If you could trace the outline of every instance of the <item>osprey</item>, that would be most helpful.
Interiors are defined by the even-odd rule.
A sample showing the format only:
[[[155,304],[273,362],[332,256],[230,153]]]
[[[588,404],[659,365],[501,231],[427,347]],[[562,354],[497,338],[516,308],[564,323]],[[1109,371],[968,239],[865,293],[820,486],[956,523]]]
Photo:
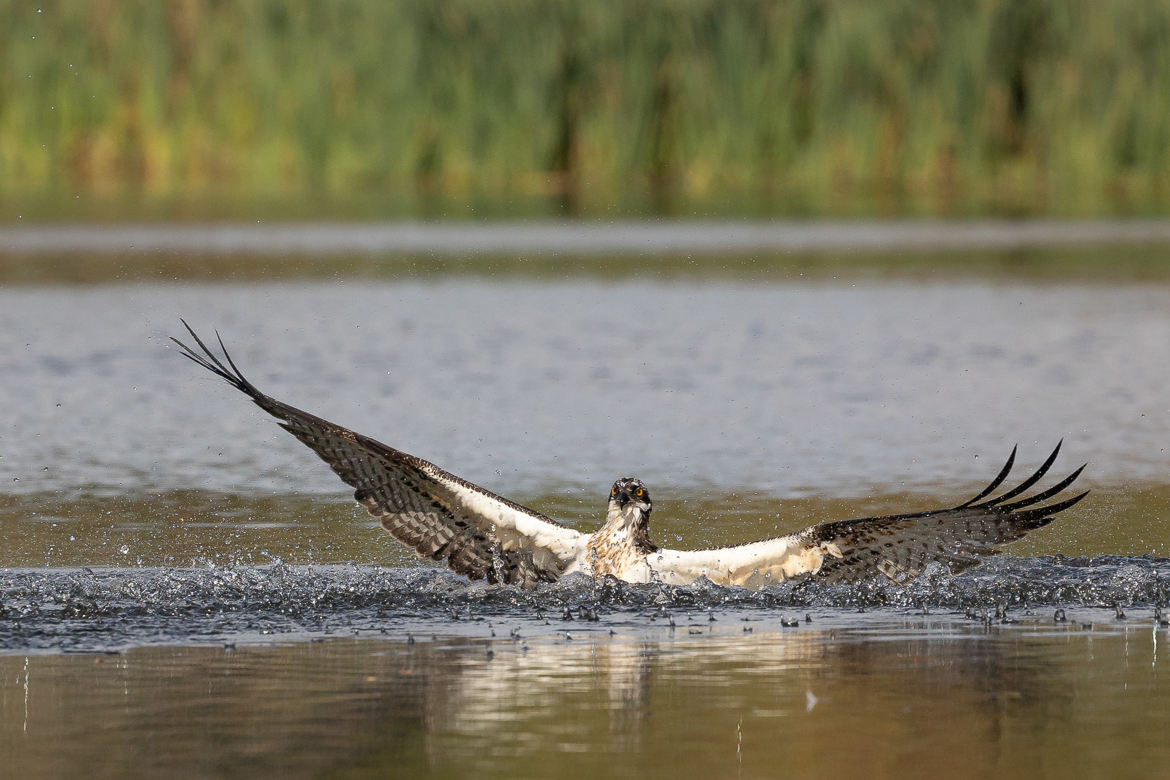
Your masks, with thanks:
[[[202,353],[173,338],[184,356],[228,381],[323,459],[340,478],[355,489],[355,498],[397,541],[467,577],[531,588],[578,571],[597,578],[609,575],[631,583],[689,584],[704,577],[716,584],[756,587],[809,574],[825,582],[850,583],[883,576],[897,583],[908,582],[936,560],[957,572],[979,563],[980,558],[1050,522],[1056,514],[1080,501],[1088,491],[1051,502],[1077,479],[1085,465],[1046,490],[1019,498],[1046,474],[1060,451],[1060,443],[1036,472],[1015,487],[992,498],[1013,467],[1016,449],[991,484],[975,497],[952,508],[818,524],[784,536],[737,546],[697,550],[668,550],[653,544],[648,533],[652,504],[646,485],[632,477],[619,478],[611,488],[604,524],[593,533],[580,532],[452,474],[431,463],[276,400],[254,387],[237,367],[217,333],[222,360],[182,321]]]

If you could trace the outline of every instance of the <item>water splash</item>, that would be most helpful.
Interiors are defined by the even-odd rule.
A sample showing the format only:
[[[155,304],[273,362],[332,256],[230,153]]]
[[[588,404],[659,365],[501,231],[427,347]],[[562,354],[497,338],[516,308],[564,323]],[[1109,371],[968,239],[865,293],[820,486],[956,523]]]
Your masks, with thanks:
[[[946,609],[978,615],[1005,615],[1010,608],[1135,605],[1154,607],[1169,602],[1170,559],[1146,557],[1022,558],[1003,556],[956,577],[935,566],[906,587],[880,581],[854,586],[820,584],[814,580],[784,583],[759,590],[717,586],[704,579],[690,586],[630,585],[613,579],[595,580],[577,574],[532,591],[468,581],[442,570],[423,568],[386,569],[368,566],[291,566],[284,564],[197,568],[15,569],[0,571],[0,651],[100,650],[147,644],[231,641],[237,638],[388,630],[421,620],[449,624],[458,621],[529,619],[576,612],[583,619],[642,621],[674,611],[745,610],[780,611],[787,608],[852,610],[891,608],[919,611]]]

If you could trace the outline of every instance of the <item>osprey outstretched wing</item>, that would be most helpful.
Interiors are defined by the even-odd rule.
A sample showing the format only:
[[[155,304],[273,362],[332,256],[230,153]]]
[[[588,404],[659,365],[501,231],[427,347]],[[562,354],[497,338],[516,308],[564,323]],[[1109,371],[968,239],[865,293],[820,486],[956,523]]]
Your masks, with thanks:
[[[355,488],[355,497],[395,539],[413,549],[421,556],[444,562],[455,572],[476,579],[533,587],[540,581],[555,581],[583,551],[586,536],[534,511],[492,493],[451,474],[433,464],[291,406],[262,393],[243,376],[220,341],[226,366],[183,321],[202,354],[173,338],[185,356],[224,379],[251,398],[262,409],[280,421],[280,425],[313,450],[345,482]]]
[[[1016,449],[994,481],[976,497],[954,508],[819,524],[789,535],[733,547],[686,551],[659,549],[649,539],[650,496],[644,485],[635,478],[618,479],[611,491],[606,520],[596,532],[586,535],[447,472],[436,465],[298,409],[262,393],[244,377],[219,339],[222,360],[182,321],[201,352],[174,338],[183,355],[232,384],[322,458],[355,492],[355,497],[396,540],[468,577],[532,588],[571,572],[615,576],[626,581],[688,584],[703,576],[718,584],[757,586],[808,574],[828,582],[854,582],[882,575],[899,584],[913,579],[935,560],[958,572],[1049,521],[1087,495],[1058,498],[1080,475],[1084,465],[1049,489],[1022,498],[1048,471],[1059,453],[1060,444],[1034,474],[1012,489],[992,498],[1014,465]]]
[[[921,574],[929,563],[938,561],[956,573],[979,563],[981,558],[998,552],[998,547],[1019,539],[1032,530],[1048,524],[1060,512],[1079,502],[1088,491],[1046,505],[1074,482],[1084,469],[1084,465],[1050,488],[1025,498],[1018,498],[1036,484],[1050,469],[1060,450],[1060,442],[1047,459],[1027,480],[996,497],[990,497],[1008,476],[1016,459],[1015,447],[997,477],[977,496],[953,508],[817,524],[787,536],[737,546],[693,551],[662,551],[648,560],[663,582],[689,582],[703,575],[717,584],[760,585],[812,573],[821,582],[849,583],[870,579],[879,573],[898,583],[905,583]]]

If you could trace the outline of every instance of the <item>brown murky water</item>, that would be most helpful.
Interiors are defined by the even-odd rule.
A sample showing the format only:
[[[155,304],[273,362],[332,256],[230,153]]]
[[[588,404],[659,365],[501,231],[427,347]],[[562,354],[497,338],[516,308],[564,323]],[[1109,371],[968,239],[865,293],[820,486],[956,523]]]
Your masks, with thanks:
[[[798,267],[704,261],[703,273],[641,274],[607,261],[594,276],[553,262],[551,274],[492,273],[492,264],[405,278],[393,266],[268,269],[249,283],[249,260],[216,260],[216,281],[187,282],[189,259],[165,257],[148,273],[142,257],[69,265],[57,276],[10,257],[0,262],[0,470],[0,752],[13,776],[414,776],[933,777],[1158,776],[1166,764],[1167,691],[1160,646],[1170,637],[1153,612],[1167,598],[1170,482],[1170,287],[1158,273],[1108,279],[1109,253],[1067,282],[1054,261],[1035,279],[1000,271],[1013,257],[992,258],[974,276],[935,277],[921,255],[908,274],[837,276],[836,265],[803,280]],[[218,327],[249,378],[278,397],[384,440],[584,529],[596,523],[609,482],[635,472],[652,486],[658,540],[683,547],[746,541],[819,521],[957,503],[989,480],[1017,441],[1023,474],[1065,436],[1061,475],[1086,461],[1087,501],[989,566],[954,579],[938,571],[912,588],[869,591],[620,588],[574,582],[530,595],[465,583],[426,569],[367,520],[324,466],[229,388],[200,373],[166,346],[183,315],[199,328]]]
[[[406,641],[353,637],[238,647],[151,647],[110,655],[0,656],[0,748],[12,777],[109,776],[693,777],[1157,777],[1170,757],[1166,630],[1081,610],[1093,627],[1026,618],[1015,625],[987,627],[952,616],[911,617],[885,614],[815,617],[812,623],[781,630],[775,616],[756,615],[727,623],[679,617],[678,626],[572,633],[568,640],[559,626],[514,639],[489,637],[482,623],[474,636],[437,634]]]
[[[214,492],[180,491],[114,496],[86,493],[66,497],[42,493],[0,496],[0,551],[6,566],[26,567],[258,565],[281,561],[292,565],[351,563],[391,566],[422,566],[413,553],[396,543],[341,488],[337,496],[223,494]],[[745,542],[793,531],[817,522],[952,505],[969,496],[963,491],[942,492],[899,493],[847,499],[801,497],[784,499],[759,493],[700,493],[692,489],[655,503],[654,536],[661,544],[697,548]],[[1170,555],[1170,487],[1138,483],[1127,487],[1098,487],[1084,506],[1011,546],[1015,555]],[[600,517],[598,502],[553,495],[514,494],[517,499],[583,531],[596,527]]]

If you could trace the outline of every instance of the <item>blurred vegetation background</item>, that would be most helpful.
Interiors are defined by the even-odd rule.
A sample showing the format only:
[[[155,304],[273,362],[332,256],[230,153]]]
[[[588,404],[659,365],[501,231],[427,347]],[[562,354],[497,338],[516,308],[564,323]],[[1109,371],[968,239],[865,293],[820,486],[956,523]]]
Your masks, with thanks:
[[[1170,198],[1170,0],[789,0],[664,0],[630,3],[517,0],[152,1],[0,2],[0,206],[3,217],[432,216],[704,214],[737,216],[1012,215],[1090,216],[1165,213]]]

